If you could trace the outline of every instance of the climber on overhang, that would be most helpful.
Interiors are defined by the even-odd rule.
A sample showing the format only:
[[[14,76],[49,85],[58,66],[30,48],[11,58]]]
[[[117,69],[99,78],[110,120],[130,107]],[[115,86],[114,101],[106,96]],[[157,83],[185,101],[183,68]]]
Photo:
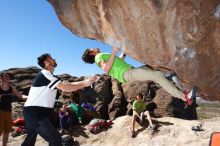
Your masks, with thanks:
[[[184,101],[189,105],[191,105],[196,97],[197,88],[195,87],[194,86],[190,92],[182,92],[164,76],[164,74],[159,71],[154,70],[146,66],[143,66],[135,68],[131,65],[126,63],[122,58],[124,57],[122,55],[121,58],[117,57],[116,54],[118,52],[118,48],[113,47],[112,54],[105,53],[101,53],[99,48],[92,48],[86,49],[82,57],[83,61],[87,63],[91,64],[95,63],[107,73],[111,76],[116,79],[121,83],[136,81],[145,81],[150,80],[156,83],[157,83],[165,90],[174,97],[182,99]]]
[[[174,83],[175,86],[182,91],[184,91],[182,84],[180,82],[179,78],[178,78],[176,73],[172,70],[161,66],[155,67],[151,66],[147,64],[148,65],[144,65],[153,70],[156,70],[162,72],[167,79],[173,83]],[[119,57],[120,58],[124,60],[126,56],[126,54],[122,52]]]

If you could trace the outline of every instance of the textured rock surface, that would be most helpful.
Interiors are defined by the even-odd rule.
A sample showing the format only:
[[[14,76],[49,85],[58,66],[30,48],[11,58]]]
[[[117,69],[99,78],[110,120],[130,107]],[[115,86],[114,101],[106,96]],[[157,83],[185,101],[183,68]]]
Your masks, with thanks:
[[[183,101],[177,98],[172,97],[172,96],[159,86],[159,85],[149,81],[147,82],[134,82],[130,83],[128,82],[122,85],[123,90],[125,98],[128,103],[127,108],[127,114],[132,115],[132,105],[134,100],[138,93],[142,93],[143,97],[143,98],[147,104],[147,108],[151,113],[154,117],[164,117],[168,116],[172,117],[176,117],[184,119],[197,119],[196,108],[197,106],[195,102],[190,106],[186,107]]]
[[[156,106],[154,110],[154,113],[156,117],[165,117],[167,116],[174,117],[172,116],[177,117],[183,119],[188,119],[193,120],[198,118],[197,115],[196,109],[197,105],[195,102],[190,106],[186,106],[182,100],[177,98],[172,97],[172,96],[163,89],[161,88],[159,88],[156,93],[156,97],[153,100],[153,102]]]
[[[185,109],[182,101],[172,97],[166,92],[157,85],[157,86],[152,82],[148,81],[144,82],[134,82],[130,83],[128,82],[122,85],[118,83],[118,81],[105,74],[103,74],[99,80],[93,84],[93,88],[89,87],[80,90],[82,102],[88,102],[94,105],[96,111],[100,114],[102,119],[110,119],[112,120],[120,116],[127,114],[131,114],[131,106],[135,98],[138,93],[142,93],[145,100],[149,103],[148,108],[152,113],[156,117],[172,116],[187,119],[196,119],[196,107],[195,105]],[[26,68],[12,68],[6,71],[12,74],[11,84],[24,94],[27,95],[30,88],[33,80],[40,69],[36,67],[28,67]],[[22,111],[23,103],[14,103],[13,106],[13,118],[22,116]],[[73,77],[67,74],[58,75],[62,80],[71,81],[71,82],[83,80],[86,77]],[[57,98],[61,95],[62,102],[66,103],[65,99],[69,98],[70,94],[66,93],[62,94],[58,92]],[[159,90],[156,89],[160,88]]]
[[[185,87],[189,89],[193,85],[197,85],[199,88],[203,98],[220,100],[220,45],[220,7],[219,0],[144,0],[140,1],[128,0],[113,0],[109,1],[103,0],[48,0],[53,6],[61,22],[75,34],[81,37],[95,39],[103,42],[107,44],[121,48],[126,54],[143,63],[150,64],[154,66],[161,66],[175,70],[180,78],[185,82]]]
[[[112,90],[113,98],[111,102],[108,106],[109,119],[112,120],[113,120],[118,117],[124,115],[125,115],[126,111],[126,105],[127,103],[125,101],[121,85],[120,84],[116,79],[111,78],[112,86]]]
[[[95,134],[89,133],[87,125],[83,126],[75,125],[73,133],[73,138],[78,141],[80,146],[127,146],[125,145],[132,146],[175,146],[209,146],[210,137],[213,132],[220,131],[219,123],[220,119],[219,117],[202,121],[203,127],[205,131],[199,132],[193,132],[190,127],[198,125],[202,122],[193,120],[189,121],[185,120],[168,117],[160,118],[154,120],[155,124],[156,124],[157,130],[156,134],[152,136],[149,133],[151,132],[147,129],[148,123],[144,123],[142,128],[139,124],[134,125],[137,131],[137,134],[135,138],[131,138],[131,133],[130,135],[131,127],[131,122],[132,116],[123,116],[114,120],[112,127],[105,131]],[[8,145],[13,146],[20,145],[24,140],[25,136],[20,136],[14,138],[10,137]],[[35,146],[48,146],[48,143],[39,136],[38,136]],[[2,143],[2,137],[0,137],[0,146]]]

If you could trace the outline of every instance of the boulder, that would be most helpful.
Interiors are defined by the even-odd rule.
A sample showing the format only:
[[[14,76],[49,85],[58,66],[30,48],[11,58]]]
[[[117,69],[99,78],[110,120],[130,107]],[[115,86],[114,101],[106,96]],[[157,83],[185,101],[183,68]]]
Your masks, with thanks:
[[[121,85],[120,84],[117,80],[112,78],[111,80],[112,84],[112,90],[113,98],[109,105],[108,106],[109,119],[112,120],[113,120],[120,116],[125,115],[126,111],[126,101],[125,101]]]
[[[116,80],[105,74],[100,75],[100,79],[91,86],[80,90],[80,95],[81,102],[87,102],[93,105],[101,118],[105,119],[109,119],[113,120],[120,116],[127,114],[131,114],[132,111],[131,106],[136,97],[138,93],[142,93],[144,99],[148,105],[148,110],[150,110],[155,117],[172,116],[187,119],[197,119],[196,110],[196,103],[192,106],[186,108],[184,103],[179,99],[174,98],[165,91],[158,85],[150,81],[142,82],[129,82],[121,84]],[[4,71],[12,74],[11,84],[24,94],[28,95],[29,90],[34,79],[36,75],[40,70],[39,68],[35,67],[28,67],[26,68],[12,68]],[[13,106],[13,118],[21,117],[22,113],[23,103],[14,103]],[[61,74],[63,75],[58,75],[62,80],[71,81],[71,82],[78,81],[85,79],[85,77],[74,77],[67,74]],[[70,93],[62,93],[58,90],[57,98],[60,98],[60,102],[67,103],[68,98],[70,97]],[[55,109],[59,109],[60,105],[58,104]]]
[[[48,0],[53,7],[59,19],[64,26],[68,28],[71,32],[80,37],[94,39],[118,48],[133,58],[145,64],[149,64],[155,67],[160,66],[174,70],[182,80],[186,89],[190,89],[194,85],[198,86],[199,90],[200,96],[206,99],[213,100],[220,100],[220,64],[220,5],[219,0],[143,0],[139,1],[107,0]]]

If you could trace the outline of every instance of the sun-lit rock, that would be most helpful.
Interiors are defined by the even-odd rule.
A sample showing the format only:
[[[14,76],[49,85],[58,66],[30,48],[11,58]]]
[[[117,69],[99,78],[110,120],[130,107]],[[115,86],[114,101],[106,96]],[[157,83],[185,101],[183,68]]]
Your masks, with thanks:
[[[53,6],[62,24],[79,37],[94,39],[119,48],[124,52],[135,59],[143,63],[155,66],[161,66],[175,70],[178,75],[184,82],[185,88],[190,89],[194,85],[199,86],[201,97],[212,100],[216,99],[220,100],[220,33],[220,5],[219,0],[140,0],[142,1],[127,0],[48,0]]]

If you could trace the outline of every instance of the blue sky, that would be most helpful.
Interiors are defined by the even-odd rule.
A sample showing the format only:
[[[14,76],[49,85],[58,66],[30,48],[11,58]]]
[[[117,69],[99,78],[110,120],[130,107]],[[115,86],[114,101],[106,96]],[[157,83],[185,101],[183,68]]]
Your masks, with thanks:
[[[56,59],[58,66],[53,74],[58,74],[67,73],[74,76],[82,76],[93,75],[99,73],[103,73],[103,71],[95,65],[85,64],[81,59],[81,57],[85,49],[85,48],[98,47],[100,48],[102,52],[106,52],[111,53],[111,46],[104,44],[104,43],[79,37],[70,32],[67,28],[62,25],[58,19],[52,6],[45,0],[1,0],[0,5],[0,49],[1,53],[0,62],[0,70],[3,70],[16,67],[24,67],[35,66],[39,67],[37,64],[37,57],[44,53],[50,53],[52,57]],[[134,66],[139,66],[142,64],[127,56],[126,61]]]

